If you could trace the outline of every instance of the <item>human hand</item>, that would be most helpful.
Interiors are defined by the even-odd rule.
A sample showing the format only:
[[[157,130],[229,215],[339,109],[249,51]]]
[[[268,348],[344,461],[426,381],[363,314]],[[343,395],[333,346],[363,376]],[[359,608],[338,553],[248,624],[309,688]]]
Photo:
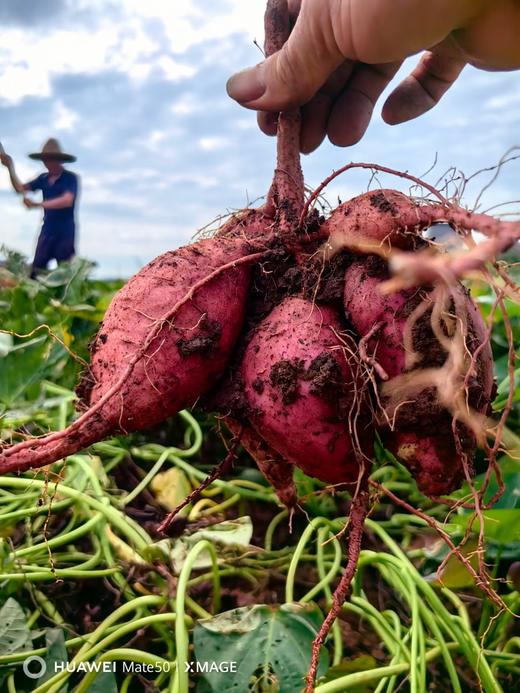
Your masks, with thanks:
[[[389,124],[397,124],[419,116],[434,106],[457,78],[466,63],[485,69],[515,69],[520,67],[520,4],[515,0],[403,0],[398,3],[393,0],[288,0],[289,11],[295,23],[291,35],[282,49],[258,65],[232,76],[227,85],[229,95],[244,106],[259,111],[259,125],[266,134],[276,135],[277,112],[303,105],[300,150],[306,154],[318,147],[326,134],[335,145],[349,146],[360,140],[369,124],[376,101],[407,56],[423,51],[416,68],[390,95],[383,106],[382,117]]]
[[[23,203],[27,209],[32,209],[37,208],[42,206],[41,202],[36,202],[29,198],[28,197],[24,197],[23,199]]]
[[[0,152],[0,163],[4,166],[8,168],[12,167],[13,163],[12,157],[3,151],[4,152]]]

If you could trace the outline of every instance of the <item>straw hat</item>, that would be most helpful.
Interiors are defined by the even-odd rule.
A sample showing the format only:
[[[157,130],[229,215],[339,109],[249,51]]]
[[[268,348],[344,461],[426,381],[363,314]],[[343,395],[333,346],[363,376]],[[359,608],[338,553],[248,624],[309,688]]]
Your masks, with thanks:
[[[55,138],[50,138],[43,146],[41,152],[28,154],[30,158],[36,160],[41,160],[45,159],[63,162],[74,162],[77,157],[63,152],[59,143]]]

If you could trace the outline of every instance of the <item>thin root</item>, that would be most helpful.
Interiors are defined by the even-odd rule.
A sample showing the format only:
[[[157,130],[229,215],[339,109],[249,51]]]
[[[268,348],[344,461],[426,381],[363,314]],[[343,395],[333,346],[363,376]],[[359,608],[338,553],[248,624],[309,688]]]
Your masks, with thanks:
[[[230,469],[236,456],[236,451],[242,435],[242,429],[240,429],[234,439],[227,455],[220,463],[216,465],[208,475],[197,488],[192,491],[187,497],[172,510],[157,528],[158,532],[164,533],[169,527],[178,513],[185,507],[200,497],[201,493],[215,480],[219,478]]]
[[[341,611],[355,573],[361,549],[361,543],[364,527],[364,522],[369,510],[369,494],[366,475],[359,487],[357,494],[353,498],[349,518],[350,528],[347,554],[348,558],[344,573],[332,597],[332,605],[313,642],[311,662],[306,681],[306,693],[312,693],[318,669],[320,650],[336,618]]]

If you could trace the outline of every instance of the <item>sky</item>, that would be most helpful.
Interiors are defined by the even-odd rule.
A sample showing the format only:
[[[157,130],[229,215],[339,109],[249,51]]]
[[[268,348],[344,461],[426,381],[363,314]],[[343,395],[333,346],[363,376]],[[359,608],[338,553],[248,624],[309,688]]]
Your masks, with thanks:
[[[78,254],[97,262],[97,277],[128,277],[156,255],[189,242],[196,232],[221,214],[250,205],[267,192],[274,168],[275,141],[259,132],[254,113],[240,107],[226,96],[225,83],[232,73],[262,60],[257,44],[263,44],[263,0],[0,0],[0,141],[14,159],[18,176],[27,182],[43,170],[26,155],[40,149],[47,137],[58,137],[64,149],[79,158],[70,168],[80,175]],[[338,148],[327,142],[302,160],[307,185],[314,188],[333,170],[350,161],[375,162],[419,175],[429,171],[426,178],[433,183],[456,170],[467,176],[495,165],[514,146],[520,145],[520,72],[488,73],[467,68],[438,107],[416,120],[392,128],[381,121],[378,105],[366,136],[354,147]],[[6,170],[0,167],[0,242],[31,257],[41,221],[41,210],[26,210],[10,187]],[[502,203],[497,212],[520,212],[520,159],[503,166],[499,177],[478,197],[493,175],[489,170],[471,179],[462,201],[472,208],[479,197],[480,210]],[[402,181],[380,177],[374,183],[366,171],[346,174],[333,182],[326,193],[332,205],[379,183],[406,190]],[[402,67],[401,76],[413,66],[413,57]]]

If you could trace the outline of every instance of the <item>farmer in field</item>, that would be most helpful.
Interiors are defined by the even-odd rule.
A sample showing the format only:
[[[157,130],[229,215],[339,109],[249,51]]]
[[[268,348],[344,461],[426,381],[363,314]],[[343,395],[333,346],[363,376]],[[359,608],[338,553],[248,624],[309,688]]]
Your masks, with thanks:
[[[78,175],[64,168],[63,164],[75,161],[76,157],[63,152],[58,141],[52,138],[44,144],[41,152],[30,154],[31,159],[42,161],[47,170],[28,183],[22,183],[16,175],[12,157],[4,152],[0,152],[0,161],[8,170],[12,185],[16,192],[24,194],[23,203],[27,209],[42,208],[44,212],[42,227],[38,239],[32,266],[31,277],[35,277],[38,272],[46,269],[50,260],[55,259],[58,263],[69,260],[75,255],[75,207],[78,194]],[[26,196],[26,192],[42,191],[42,201],[36,201]]]
[[[361,139],[370,121],[376,101],[393,78],[405,58],[417,53],[422,53],[414,70],[390,94],[382,108],[382,117],[389,124],[398,124],[419,116],[434,106],[456,80],[466,64],[485,70],[512,70],[520,68],[520,2],[515,0],[301,0],[288,0],[289,10],[295,22],[291,35],[281,50],[259,64],[234,75],[228,82],[228,94],[245,107],[259,111],[259,125],[266,134],[276,134],[276,112],[303,105],[300,150],[306,154],[317,148],[326,135],[337,146],[351,146]]]

